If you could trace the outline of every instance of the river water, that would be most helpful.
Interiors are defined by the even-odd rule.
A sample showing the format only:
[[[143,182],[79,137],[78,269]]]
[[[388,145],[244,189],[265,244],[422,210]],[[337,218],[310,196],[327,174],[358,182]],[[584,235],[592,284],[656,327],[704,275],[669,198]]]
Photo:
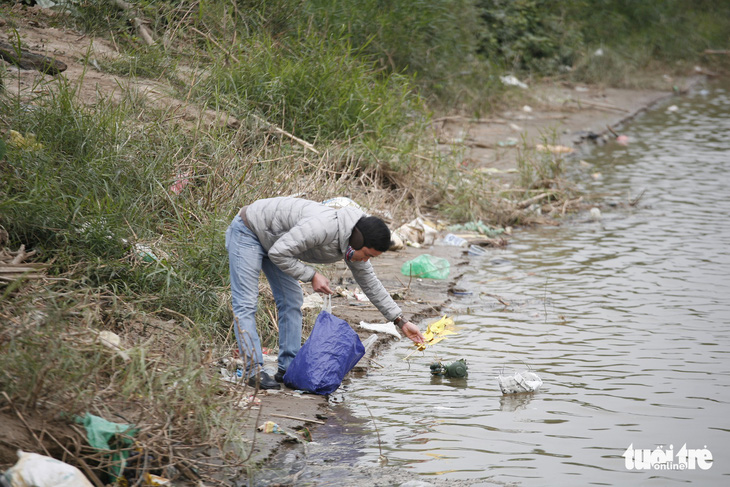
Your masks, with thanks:
[[[343,414],[318,431],[323,450],[312,449],[307,460],[312,468],[298,479],[304,485],[369,485],[368,476],[383,477],[395,466],[422,482],[468,485],[730,485],[730,232],[730,86],[711,85],[672,99],[636,119],[622,131],[630,138],[627,146],[610,143],[582,156],[591,166],[578,176],[587,193],[603,193],[600,219],[581,214],[558,226],[516,231],[509,246],[472,259],[458,285],[472,294],[457,297],[448,311],[460,328],[460,332],[406,362],[402,361],[413,350],[404,339],[377,360],[385,367],[349,383],[341,393]],[[524,369],[527,364],[545,382],[537,393],[503,396],[495,376]],[[428,366],[437,359],[446,364],[463,357],[470,366],[467,380],[433,379]],[[627,462],[638,456],[628,448],[653,451],[655,466],[639,469]],[[686,463],[678,455],[683,446],[689,455]],[[330,470],[315,469],[328,461]],[[400,485],[398,480],[377,485]]]

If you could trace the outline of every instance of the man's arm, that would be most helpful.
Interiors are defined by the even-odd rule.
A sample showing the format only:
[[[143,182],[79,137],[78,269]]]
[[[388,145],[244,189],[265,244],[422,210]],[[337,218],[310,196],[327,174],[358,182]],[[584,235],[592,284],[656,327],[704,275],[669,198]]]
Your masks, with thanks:
[[[370,262],[352,262],[346,262],[357,283],[368,298],[378,309],[388,321],[393,321],[409,339],[417,343],[423,343],[424,339],[418,327],[418,326],[403,318],[402,311],[392,298],[375,274]]]

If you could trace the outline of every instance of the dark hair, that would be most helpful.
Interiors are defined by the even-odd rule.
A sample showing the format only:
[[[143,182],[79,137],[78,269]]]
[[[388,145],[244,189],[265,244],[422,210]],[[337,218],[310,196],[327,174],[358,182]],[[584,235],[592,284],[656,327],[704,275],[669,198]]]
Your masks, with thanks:
[[[355,227],[360,231],[363,237],[363,246],[371,248],[381,252],[387,251],[391,245],[391,233],[384,221],[377,217],[373,216],[366,216],[359,219]]]

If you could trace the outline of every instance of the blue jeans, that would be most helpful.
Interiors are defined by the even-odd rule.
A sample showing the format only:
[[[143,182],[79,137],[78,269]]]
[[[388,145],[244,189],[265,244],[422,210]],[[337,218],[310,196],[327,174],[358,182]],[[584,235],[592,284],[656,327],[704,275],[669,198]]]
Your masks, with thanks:
[[[226,246],[229,256],[230,275],[235,334],[241,357],[247,365],[249,376],[263,367],[263,358],[260,340],[256,326],[255,315],[257,310],[259,277],[262,270],[267,278],[274,296],[278,312],[279,344],[278,367],[279,371],[285,371],[301,347],[303,294],[298,280],[286,274],[270,261],[265,250],[254,233],[246,226],[238,214],[226,230]]]

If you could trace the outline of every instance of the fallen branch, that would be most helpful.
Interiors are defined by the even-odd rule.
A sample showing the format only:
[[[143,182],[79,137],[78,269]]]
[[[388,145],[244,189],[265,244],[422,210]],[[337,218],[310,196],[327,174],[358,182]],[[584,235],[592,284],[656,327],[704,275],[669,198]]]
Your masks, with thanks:
[[[496,124],[504,124],[508,123],[504,120],[498,119],[477,119],[456,115],[454,116],[446,116],[433,119],[431,122],[433,124],[441,122],[455,121],[462,122],[481,124],[495,123]]]
[[[583,104],[594,107],[599,109],[617,111],[628,113],[631,111],[626,109],[625,109],[611,105],[607,105],[589,101],[577,99],[571,99],[567,101],[573,101],[579,105]]]
[[[144,24],[144,22],[137,14],[136,8],[131,4],[123,0],[110,0],[111,3],[121,10],[129,13],[128,19],[134,26],[141,37],[147,45],[154,45],[155,43],[151,33]]]
[[[67,448],[57,439],[47,431],[44,431],[44,434],[48,436],[52,440],[62,449],[69,455],[74,458],[78,461],[82,469],[86,475],[91,481],[95,487],[104,487],[105,484],[102,482],[89,466],[88,464],[81,456],[75,455]]]
[[[251,116],[275,132],[285,136],[293,140],[312,152],[320,156],[320,152],[316,150],[312,144],[304,140],[299,138],[275,125],[269,122],[254,114],[251,114]]]
[[[15,406],[13,402],[5,391],[0,392],[3,395],[8,403],[12,408],[22,423],[33,437],[46,454],[46,456],[51,456],[43,443],[36,434],[26,421],[20,412]]]
[[[542,193],[538,195],[522,201],[517,203],[516,205],[518,209],[523,209],[548,197],[553,193]]]
[[[212,43],[237,63],[240,64],[240,62],[238,58],[227,50],[222,46],[209,34],[204,33],[194,27],[191,27],[192,30],[200,35],[204,36]]]
[[[36,70],[46,74],[55,75],[59,74],[67,69],[67,64],[52,58],[37,54],[2,41],[0,41],[0,58],[25,70]]]
[[[21,245],[17,251],[10,251],[6,249],[0,250],[0,281],[4,281],[9,282],[21,278],[41,278],[45,275],[42,271],[47,265],[40,263],[27,263],[23,261],[36,254],[35,250],[28,252],[25,251],[25,246]]]
[[[645,193],[647,189],[643,189],[640,193],[639,195],[634,198],[629,198],[628,204],[632,207],[637,205]]]
[[[497,238],[484,238],[468,239],[469,244],[477,245],[483,247],[506,247],[508,244],[508,240],[502,236]]]

